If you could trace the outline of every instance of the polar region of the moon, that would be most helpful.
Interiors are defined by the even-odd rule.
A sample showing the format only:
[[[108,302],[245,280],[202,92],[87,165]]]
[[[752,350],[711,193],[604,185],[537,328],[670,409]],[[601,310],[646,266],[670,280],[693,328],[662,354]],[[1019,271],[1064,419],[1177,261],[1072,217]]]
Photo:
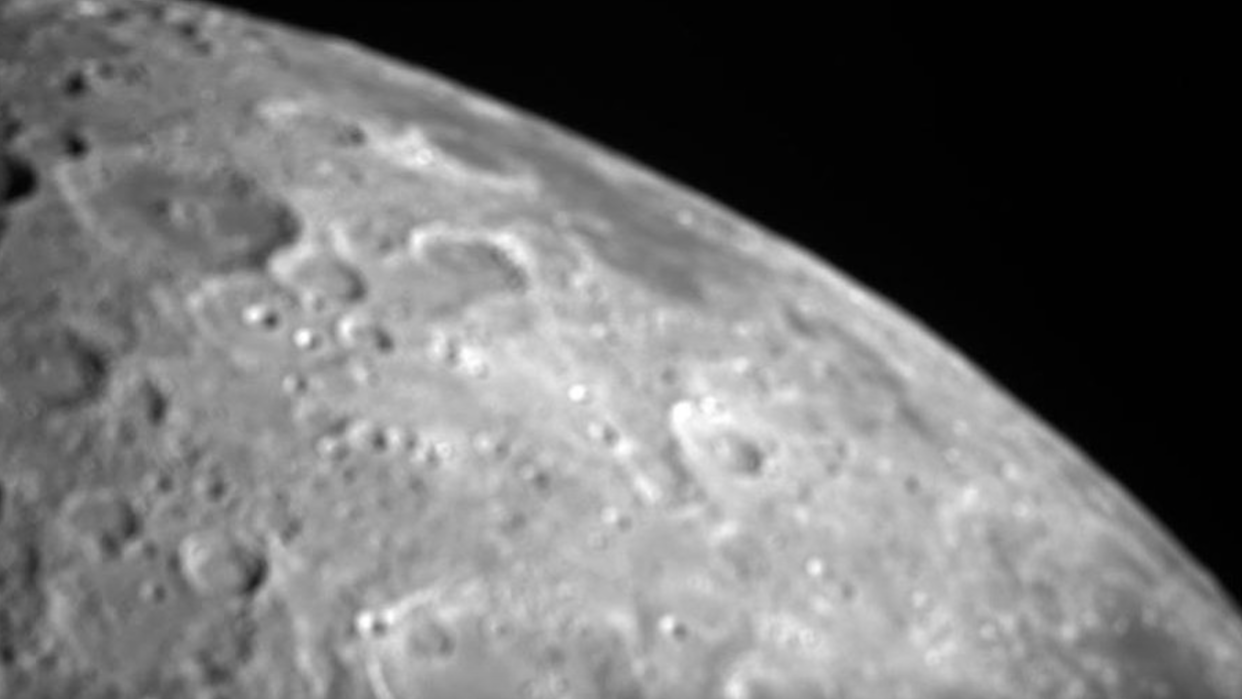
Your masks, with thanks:
[[[353,44],[202,5],[162,2],[15,0],[0,3],[0,697],[108,699],[841,699],[1204,698],[1242,697],[1242,624],[1219,583],[1086,457],[929,330],[814,256],[715,203],[545,121]]]

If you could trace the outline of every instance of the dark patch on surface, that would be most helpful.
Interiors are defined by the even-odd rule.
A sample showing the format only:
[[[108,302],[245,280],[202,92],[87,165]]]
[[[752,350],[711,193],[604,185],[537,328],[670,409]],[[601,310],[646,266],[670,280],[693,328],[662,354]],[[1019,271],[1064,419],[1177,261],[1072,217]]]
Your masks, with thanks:
[[[1127,591],[1118,594],[1109,609],[1104,610],[1106,622],[1105,630],[1088,635],[1081,647],[1092,655],[1096,655],[1119,673],[1121,681],[1116,695],[1128,699],[1158,699],[1164,697],[1175,697],[1179,699],[1229,699],[1223,690],[1213,686],[1203,650],[1193,640],[1177,637],[1173,632],[1152,620],[1144,619],[1143,602],[1138,593]]]
[[[683,234],[681,242],[652,229],[651,222],[645,220],[640,204],[614,201],[604,193],[587,193],[585,185],[576,185],[583,187],[583,191],[574,191],[565,196],[566,201],[582,202],[583,198],[599,200],[595,210],[606,215],[608,223],[586,223],[574,227],[574,231],[588,243],[598,259],[633,282],[636,287],[654,292],[693,307],[705,307],[707,303],[706,292],[700,277],[702,268],[697,265],[694,256],[696,252],[691,236]]]
[[[94,195],[94,207],[103,213],[104,226],[119,255],[133,255],[157,265],[172,262],[177,266],[219,273],[242,269],[262,269],[274,252],[295,242],[301,233],[301,220],[291,208],[262,189],[256,182],[239,172],[227,168],[177,169],[149,161],[124,166],[115,178]]]

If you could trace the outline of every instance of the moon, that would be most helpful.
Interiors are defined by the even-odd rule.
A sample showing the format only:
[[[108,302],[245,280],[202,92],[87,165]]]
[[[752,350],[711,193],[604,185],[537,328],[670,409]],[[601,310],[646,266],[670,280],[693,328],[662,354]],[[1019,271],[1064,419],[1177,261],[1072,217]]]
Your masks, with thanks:
[[[202,4],[108,1],[13,0],[0,6],[0,697],[251,699],[498,699],[1221,698],[1242,696],[1242,621],[1222,586],[1140,504],[1081,451],[926,326],[816,255],[684,185],[539,117],[349,41]]]

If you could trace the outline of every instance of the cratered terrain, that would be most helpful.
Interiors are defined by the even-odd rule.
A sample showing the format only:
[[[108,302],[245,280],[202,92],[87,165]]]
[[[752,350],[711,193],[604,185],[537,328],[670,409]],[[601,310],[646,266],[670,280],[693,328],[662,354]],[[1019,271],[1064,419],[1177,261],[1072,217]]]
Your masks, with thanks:
[[[1108,475],[928,329],[811,254],[693,192],[533,116],[349,43],[198,5],[109,1],[0,3],[0,697],[260,699],[819,699],[1204,698],[1242,697],[1242,624],[1221,587]]]

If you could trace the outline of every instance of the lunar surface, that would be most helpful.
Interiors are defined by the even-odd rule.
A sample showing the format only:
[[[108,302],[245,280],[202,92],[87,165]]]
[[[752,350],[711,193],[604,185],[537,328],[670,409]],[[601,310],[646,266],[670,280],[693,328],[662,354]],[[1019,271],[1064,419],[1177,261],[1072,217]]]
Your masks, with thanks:
[[[157,2],[0,1],[0,695],[6,699],[957,699],[1234,698],[1242,696],[1242,629],[1234,602],[1146,511],[1072,445],[926,328],[816,257],[690,190],[547,122],[350,43],[198,5]]]

